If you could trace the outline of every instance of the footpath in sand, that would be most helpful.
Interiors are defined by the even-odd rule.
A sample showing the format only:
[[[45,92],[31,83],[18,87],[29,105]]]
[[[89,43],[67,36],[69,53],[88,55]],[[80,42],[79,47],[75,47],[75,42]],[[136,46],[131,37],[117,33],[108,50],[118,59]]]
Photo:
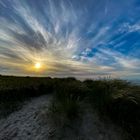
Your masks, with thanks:
[[[123,138],[123,134],[122,130],[110,123],[105,124],[105,123],[101,121],[96,113],[94,113],[89,109],[85,109],[85,110],[82,116],[82,119],[80,119],[74,123],[71,124],[71,127],[67,127],[59,129],[60,128],[55,128],[50,125],[49,118],[47,121],[47,116],[45,117],[46,118],[42,117],[41,118],[44,107],[46,108],[50,103],[52,99],[52,95],[44,95],[40,97],[34,98],[26,103],[22,108],[22,109],[18,111],[13,113],[6,118],[0,120],[0,140],[124,140]],[[44,121],[41,119],[46,119],[45,123],[41,123]]]

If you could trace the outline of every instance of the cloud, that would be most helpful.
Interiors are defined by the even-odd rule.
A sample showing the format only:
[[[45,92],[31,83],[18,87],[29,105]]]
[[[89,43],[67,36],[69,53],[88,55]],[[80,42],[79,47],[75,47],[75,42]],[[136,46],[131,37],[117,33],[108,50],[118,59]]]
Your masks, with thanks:
[[[84,2],[82,0],[79,2],[72,0],[73,1],[65,0],[58,1],[54,0],[42,0],[38,1],[32,0],[28,1],[26,0],[20,1],[16,0],[10,1],[0,0],[0,72],[5,74],[26,75],[37,75],[32,69],[32,66],[38,61],[44,63],[44,70],[39,74],[43,76],[49,75],[54,76],[66,76],[89,77],[106,76],[104,75],[120,76],[123,72],[126,75],[139,73],[139,58],[133,56],[133,57],[128,54],[120,52],[119,48],[123,48],[124,50],[128,50],[126,46],[125,46],[128,41],[127,37],[129,33],[136,32],[140,29],[138,22],[136,24],[124,23],[126,24],[116,23],[120,16],[120,13],[123,13],[123,8],[119,11],[115,9],[115,14],[110,12],[111,8],[115,6],[117,2],[100,2],[88,0],[85,4],[79,4]],[[105,13],[101,12],[103,8]],[[117,3],[117,7],[119,7],[119,3]]]
[[[113,63],[110,65],[114,66],[114,68],[118,69],[119,67],[119,71],[121,69],[126,70],[124,71],[131,70],[133,73],[133,70],[137,70],[136,71],[140,70],[140,59],[138,58],[134,58],[130,56],[126,56],[118,52],[113,51],[109,49],[100,49],[100,51],[104,54],[109,57],[112,57],[111,61],[113,59],[114,59]],[[107,63],[111,63],[110,61]]]
[[[120,28],[119,31],[122,32],[129,32],[127,33],[136,32],[140,32],[140,23],[139,22],[133,23],[135,24],[131,24],[128,22],[124,23],[123,23]]]

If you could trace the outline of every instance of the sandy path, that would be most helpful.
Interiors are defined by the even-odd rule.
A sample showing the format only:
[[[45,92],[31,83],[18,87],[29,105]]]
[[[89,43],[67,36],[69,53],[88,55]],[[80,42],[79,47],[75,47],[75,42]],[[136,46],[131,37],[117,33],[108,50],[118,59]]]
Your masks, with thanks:
[[[122,131],[112,124],[108,123],[106,124],[101,121],[96,113],[93,113],[90,109],[86,109],[81,117],[81,119],[77,119],[74,123],[70,124],[72,126],[68,127],[60,128],[55,128],[55,129],[48,125],[50,124],[47,119],[47,116],[44,118],[41,117],[42,112],[44,112],[44,107],[46,108],[49,104],[52,98],[51,95],[46,95],[36,98],[35,98],[25,104],[22,109],[10,115],[8,118],[0,120],[0,140],[123,140],[122,135]],[[45,123],[42,123],[42,119],[45,119]],[[50,137],[50,133],[51,135],[53,137]]]
[[[38,113],[42,107],[47,105],[49,102],[51,97],[49,96],[51,95],[46,95],[36,98],[32,99],[30,102],[23,106],[23,108],[19,111],[15,112],[8,117],[8,118],[0,120],[0,140],[37,140],[43,140],[46,135],[46,126],[42,127],[42,125],[38,117]]]

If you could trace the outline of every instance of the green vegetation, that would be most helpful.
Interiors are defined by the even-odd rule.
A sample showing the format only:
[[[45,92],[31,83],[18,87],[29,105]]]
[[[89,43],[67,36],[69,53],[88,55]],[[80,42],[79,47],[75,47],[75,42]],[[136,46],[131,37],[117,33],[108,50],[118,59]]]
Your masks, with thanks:
[[[89,99],[95,110],[96,109],[102,117],[103,116],[107,116],[111,118],[116,124],[121,125],[126,131],[130,133],[130,135],[132,138],[133,139],[135,138],[136,140],[140,139],[140,133],[139,135],[140,125],[140,86],[136,86],[129,83],[125,81],[119,80],[101,80],[95,81],[87,80],[83,82],[91,89]]]
[[[55,116],[60,116],[68,120],[72,120],[78,117],[79,113],[79,109],[82,102],[88,103],[88,104],[92,105],[93,109],[97,111],[101,117],[108,117],[118,125],[119,125],[127,131],[133,139],[138,140],[140,139],[140,133],[139,135],[140,125],[140,86],[136,85],[133,85],[127,81],[117,80],[86,80],[82,82],[77,80],[74,78],[50,78],[20,77],[16,77],[0,76],[0,115],[6,116],[10,113],[20,108],[24,101],[33,97],[40,96],[40,95],[52,93],[54,97],[50,109],[51,113]]]
[[[42,78],[20,77],[4,76],[0,76],[0,118],[3,117],[5,117],[14,111],[20,109],[23,104],[23,103],[25,100],[29,100],[32,97],[34,97],[49,93],[52,93],[52,88],[53,84],[51,82],[53,81],[49,78]]]

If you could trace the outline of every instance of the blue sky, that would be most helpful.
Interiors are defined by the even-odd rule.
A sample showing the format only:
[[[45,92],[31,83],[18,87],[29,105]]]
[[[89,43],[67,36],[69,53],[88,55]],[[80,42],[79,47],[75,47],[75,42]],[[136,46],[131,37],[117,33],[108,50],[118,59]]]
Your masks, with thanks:
[[[113,0],[0,0],[0,74],[17,75],[46,76],[55,76],[59,77],[70,76],[75,76],[78,78],[91,78],[111,76],[116,78],[135,79],[140,79],[140,1],[138,0]],[[41,70],[35,70],[34,65],[39,62],[42,66]]]

